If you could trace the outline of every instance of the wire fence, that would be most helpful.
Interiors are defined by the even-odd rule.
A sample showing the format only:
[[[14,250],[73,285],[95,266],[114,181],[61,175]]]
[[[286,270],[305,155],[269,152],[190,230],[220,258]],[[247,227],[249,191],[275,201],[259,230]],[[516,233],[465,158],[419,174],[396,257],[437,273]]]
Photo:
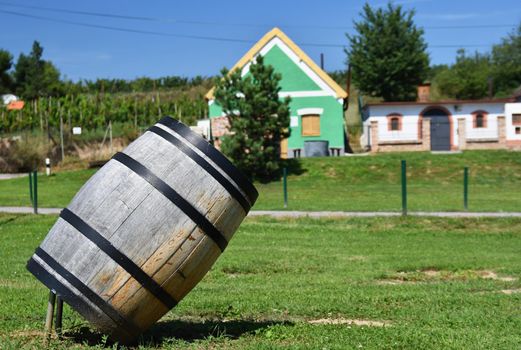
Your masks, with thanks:
[[[283,206],[289,210],[390,211],[398,212],[421,211],[431,212],[436,211],[508,212],[521,212],[521,175],[518,170],[518,166],[510,167],[506,165],[504,169],[485,164],[471,168],[465,166],[427,167],[411,165],[409,161],[401,167],[397,166],[390,172],[371,176],[372,165],[363,170],[359,169],[360,176],[334,178],[338,174],[331,173],[332,179],[303,180],[296,175],[283,180],[286,185],[276,190],[270,185],[260,187],[261,196],[256,209],[266,210],[273,209],[282,209],[282,198],[286,198]]]
[[[306,167],[313,166],[302,171],[287,168],[281,181],[256,185],[261,195],[253,210],[357,211],[390,211],[397,212],[428,211],[521,212],[521,163],[514,152],[500,152],[480,152],[446,156],[410,155],[410,159],[401,168],[399,155],[368,157],[319,159],[304,163]],[[47,168],[43,165],[38,176],[0,180],[0,206],[34,206],[36,202],[39,207],[63,207],[67,205],[79,189],[97,170],[93,169],[55,172],[54,163]],[[466,165],[468,159],[472,159],[470,167]],[[45,168],[50,176],[45,175]]]

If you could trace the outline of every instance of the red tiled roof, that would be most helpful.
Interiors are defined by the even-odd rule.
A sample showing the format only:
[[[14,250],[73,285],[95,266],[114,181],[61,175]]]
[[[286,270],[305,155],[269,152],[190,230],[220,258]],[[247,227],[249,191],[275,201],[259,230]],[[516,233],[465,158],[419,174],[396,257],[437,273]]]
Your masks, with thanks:
[[[509,97],[511,98],[493,99],[467,100],[452,100],[430,101],[423,102],[413,101],[405,101],[368,103],[366,106],[380,106],[391,105],[389,106],[398,105],[433,105],[456,104],[481,103],[502,103],[515,102],[514,98]]]

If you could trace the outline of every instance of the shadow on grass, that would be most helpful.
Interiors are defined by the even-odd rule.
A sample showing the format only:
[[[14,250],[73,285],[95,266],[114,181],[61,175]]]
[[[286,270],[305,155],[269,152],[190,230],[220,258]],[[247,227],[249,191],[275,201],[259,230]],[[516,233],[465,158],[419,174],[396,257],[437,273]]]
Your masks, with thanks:
[[[171,321],[159,322],[136,340],[134,344],[127,344],[131,347],[142,344],[151,347],[161,347],[164,342],[168,340],[181,340],[189,343],[210,338],[223,337],[230,339],[237,339],[246,334],[253,334],[274,325],[293,325],[288,321],[272,321],[268,320],[264,321],[243,320],[221,321],[198,321],[172,320]],[[115,343],[108,340],[101,334],[94,331],[88,327],[82,327],[75,330],[64,333],[64,337],[76,343],[94,346],[112,347]]]
[[[21,216],[11,216],[13,217],[8,217],[4,220],[0,220],[0,226],[2,226],[10,223],[18,219]]]
[[[288,170],[288,174],[295,175],[301,175],[307,171],[308,170],[303,169],[301,163],[299,159],[291,158],[292,159],[287,159],[284,161],[284,165],[287,169]]]
[[[277,181],[281,181],[283,174],[283,169],[286,168],[288,175],[300,175],[306,172],[307,170],[302,168],[302,164],[298,158],[293,158],[287,159],[282,160],[280,164],[280,168],[274,173],[269,176],[264,178],[260,178],[256,177],[255,180],[263,184],[267,184],[268,183]]]

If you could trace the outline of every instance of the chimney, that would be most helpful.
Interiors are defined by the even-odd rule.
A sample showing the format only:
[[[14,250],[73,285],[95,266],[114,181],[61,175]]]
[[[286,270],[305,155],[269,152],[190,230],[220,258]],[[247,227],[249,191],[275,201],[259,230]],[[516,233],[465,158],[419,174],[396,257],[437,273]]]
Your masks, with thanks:
[[[430,101],[430,90],[431,84],[429,83],[426,83],[418,85],[417,90],[417,102],[426,102]]]

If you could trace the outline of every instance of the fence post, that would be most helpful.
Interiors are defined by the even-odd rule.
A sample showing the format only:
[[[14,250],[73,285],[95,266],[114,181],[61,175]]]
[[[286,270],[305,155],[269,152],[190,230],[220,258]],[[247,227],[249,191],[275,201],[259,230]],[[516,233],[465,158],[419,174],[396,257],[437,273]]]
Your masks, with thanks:
[[[284,208],[287,208],[288,204],[287,187],[287,168],[283,168],[283,184],[284,202]]]
[[[470,168],[466,167],[464,169],[464,177],[463,181],[464,189],[463,197],[464,201],[464,210],[467,211],[468,209],[468,175],[469,169]]]
[[[32,176],[32,172],[29,172],[28,175],[29,183],[29,187],[31,206],[32,206],[34,201],[33,196],[33,191]]]
[[[38,196],[37,177],[37,173],[36,169],[33,173],[33,202],[34,214],[38,214]]]
[[[406,162],[405,160],[401,160],[401,176],[402,196],[402,215],[407,215],[407,189],[406,168]]]
[[[46,170],[46,175],[49,176],[50,176],[51,172],[51,165],[50,158],[46,158],[45,160]]]
[[[59,339],[62,339],[62,333],[63,305],[63,300],[61,296],[57,294],[56,295],[56,304],[55,325],[55,330]]]
[[[60,115],[60,141],[61,153],[61,157],[62,163],[64,160],[64,143],[63,126],[63,120],[60,109],[59,111]]]

